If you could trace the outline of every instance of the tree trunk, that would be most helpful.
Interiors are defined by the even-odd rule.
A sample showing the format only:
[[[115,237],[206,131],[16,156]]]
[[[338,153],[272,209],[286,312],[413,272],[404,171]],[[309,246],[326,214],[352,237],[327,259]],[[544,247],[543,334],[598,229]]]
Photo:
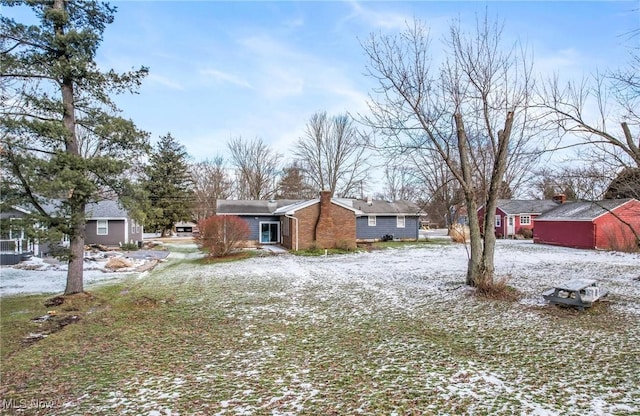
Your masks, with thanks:
[[[467,210],[467,216],[469,220],[470,238],[470,254],[466,279],[466,284],[472,286],[477,286],[485,275],[485,271],[482,242],[479,223],[477,216],[477,207],[471,162],[469,158],[470,152],[467,135],[465,130],[463,118],[460,113],[455,113],[454,118],[456,129],[458,151],[460,158],[460,166],[462,177],[460,183],[463,189]]]
[[[476,283],[481,283],[485,287],[492,285],[494,276],[495,266],[494,262],[496,239],[494,232],[494,225],[497,202],[506,168],[508,155],[508,147],[510,139],[514,116],[514,111],[508,111],[505,121],[504,129],[498,132],[498,140],[488,192],[484,210],[483,224],[484,236],[483,234],[482,271]]]
[[[73,215],[71,217],[79,219],[74,221],[70,238],[70,255],[68,265],[67,282],[64,294],[67,295],[84,292],[83,285],[83,274],[84,252],[85,234],[84,203],[77,209],[80,210],[80,215]]]
[[[68,265],[67,282],[65,295],[83,292],[83,272],[85,229],[85,208],[86,204],[82,199],[86,197],[74,195],[75,186],[69,192],[68,196],[71,207],[71,223],[69,235],[70,241],[70,252]],[[81,157],[76,132],[75,101],[75,96],[73,74],[67,72],[62,78],[61,90],[62,98],[62,121],[67,134],[65,138],[65,152],[75,157]],[[70,60],[64,47],[56,58],[61,67],[66,67],[70,65]],[[63,23],[56,22],[55,33],[63,39],[65,35]],[[53,8],[60,10],[65,9],[65,2],[61,0],[55,0]]]
[[[469,221],[470,239],[470,255],[467,272],[466,280],[466,284],[470,286],[477,286],[481,281],[485,279],[485,259],[478,217],[476,214],[477,206],[473,193],[466,198],[466,203]]]

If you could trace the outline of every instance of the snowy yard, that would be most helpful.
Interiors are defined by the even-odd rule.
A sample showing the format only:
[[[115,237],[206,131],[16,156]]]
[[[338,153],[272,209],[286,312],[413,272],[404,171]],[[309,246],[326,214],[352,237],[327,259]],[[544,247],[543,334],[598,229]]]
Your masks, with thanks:
[[[150,328],[142,336],[130,329],[139,322],[133,317],[111,336],[117,340],[105,340],[100,352],[88,353],[87,364],[99,367],[103,378],[80,371],[78,376],[87,387],[69,386],[57,414],[143,414],[154,415],[197,414],[239,415],[350,414],[395,414],[610,415],[640,414],[640,254],[574,250],[506,240],[498,242],[496,261],[498,276],[509,276],[509,283],[523,294],[518,302],[492,301],[471,296],[463,284],[467,259],[463,245],[432,245],[327,257],[269,256],[232,263],[205,265],[193,260],[194,253],[171,253],[170,260],[150,272],[122,277],[122,284],[136,293],[152,294],[168,301],[143,314]],[[540,295],[544,289],[573,278],[594,278],[610,291],[609,301],[582,313],[548,306]],[[172,320],[175,316],[188,317],[179,323]]]

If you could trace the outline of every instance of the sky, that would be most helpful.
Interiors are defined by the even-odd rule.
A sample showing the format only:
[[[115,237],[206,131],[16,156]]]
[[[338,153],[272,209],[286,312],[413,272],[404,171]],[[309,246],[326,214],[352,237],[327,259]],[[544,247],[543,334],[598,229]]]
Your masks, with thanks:
[[[473,29],[477,15],[495,17],[505,24],[505,40],[520,40],[533,51],[535,69],[542,74],[559,73],[562,77],[577,79],[597,69],[613,68],[625,65],[629,43],[627,33],[640,27],[640,1],[480,1],[468,2],[446,1],[149,1],[111,1],[117,8],[114,23],[107,27],[97,57],[99,66],[123,72],[146,65],[150,71],[138,94],[115,97],[124,117],[132,119],[140,129],[150,132],[152,144],[168,132],[184,145],[195,162],[219,155],[227,156],[226,143],[231,138],[262,139],[289,161],[295,141],[304,134],[305,124],[315,112],[326,111],[329,115],[366,113],[368,95],[376,84],[365,75],[367,62],[361,43],[374,33],[396,33],[406,28],[406,22],[418,17],[429,26],[436,50],[453,19],[460,18],[464,26]],[[2,14],[19,13],[6,8]],[[638,47],[639,36],[634,41]]]

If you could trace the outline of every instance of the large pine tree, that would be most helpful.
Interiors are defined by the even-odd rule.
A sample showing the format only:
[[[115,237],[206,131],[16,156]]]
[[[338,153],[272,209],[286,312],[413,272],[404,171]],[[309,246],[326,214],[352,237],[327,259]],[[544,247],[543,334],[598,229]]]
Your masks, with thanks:
[[[112,71],[101,71],[94,60],[106,26],[113,22],[115,8],[95,1],[75,0],[30,1],[26,0],[1,0],[1,6],[30,7],[38,21],[39,25],[25,25],[0,15],[0,77],[2,84],[2,115],[0,123],[3,190],[11,190],[6,194],[15,197],[14,201],[30,207],[37,213],[37,221],[53,234],[68,236],[70,242],[68,252],[69,264],[65,294],[83,293],[83,261],[85,234],[85,208],[87,204],[104,198],[106,194],[122,193],[127,184],[125,173],[134,159],[148,148],[147,133],[138,130],[132,122],[117,115],[118,110],[110,98],[112,93],[133,92],[147,72],[146,68],[122,74]]]
[[[189,171],[189,156],[184,147],[169,134],[161,138],[150,157],[150,162],[146,169],[146,178],[144,182],[144,188],[148,195],[151,209],[147,214],[146,227],[161,231],[163,236],[171,232],[176,222],[192,220],[193,212],[193,181]]]

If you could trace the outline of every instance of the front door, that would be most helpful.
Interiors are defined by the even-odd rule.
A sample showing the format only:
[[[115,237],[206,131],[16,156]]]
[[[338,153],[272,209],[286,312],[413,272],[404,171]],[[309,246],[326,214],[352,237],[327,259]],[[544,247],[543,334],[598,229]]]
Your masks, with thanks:
[[[507,219],[507,236],[511,236],[515,235],[515,221],[514,216],[508,216]]]
[[[260,243],[263,244],[275,243],[279,243],[279,228],[280,222],[260,222]]]

